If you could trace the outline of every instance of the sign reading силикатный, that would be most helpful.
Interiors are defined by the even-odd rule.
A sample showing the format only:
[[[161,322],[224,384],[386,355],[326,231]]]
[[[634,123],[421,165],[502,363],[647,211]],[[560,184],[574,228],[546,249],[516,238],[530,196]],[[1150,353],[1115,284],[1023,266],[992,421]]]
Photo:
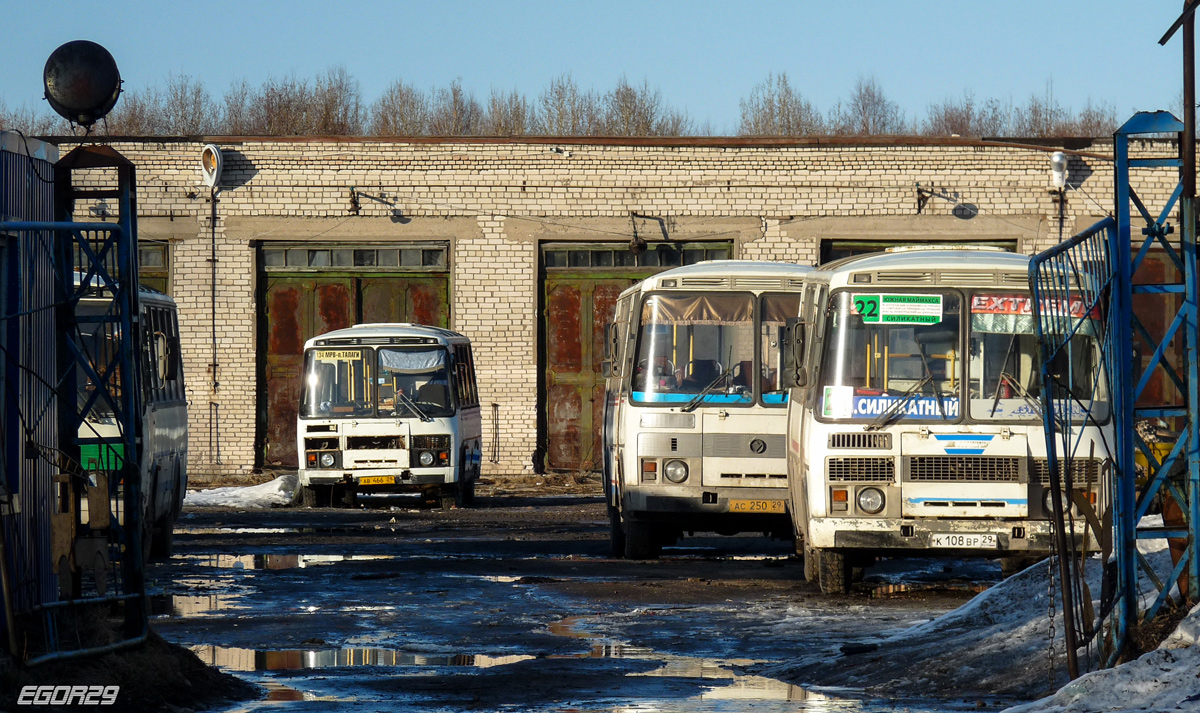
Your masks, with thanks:
[[[862,317],[863,323],[868,324],[936,324],[940,322],[943,314],[942,295],[918,294],[855,294],[852,301],[854,312]]]

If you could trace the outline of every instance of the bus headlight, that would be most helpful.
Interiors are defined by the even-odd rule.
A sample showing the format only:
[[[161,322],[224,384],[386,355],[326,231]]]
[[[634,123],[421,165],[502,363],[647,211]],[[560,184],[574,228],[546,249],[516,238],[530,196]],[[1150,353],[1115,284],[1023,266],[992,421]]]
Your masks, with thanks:
[[[870,514],[876,514],[882,511],[884,507],[885,501],[884,495],[882,491],[876,488],[866,488],[859,491],[857,495],[857,502],[860,509]]]
[[[332,468],[336,461],[335,456],[331,453],[325,453],[320,456],[320,463],[323,468]]]
[[[1048,519],[1053,515],[1053,508],[1052,489],[1046,488],[1043,498],[1043,511]],[[1068,496],[1064,491],[1062,497],[1065,514],[1068,510],[1071,515],[1078,517],[1081,514],[1079,509]]]
[[[424,451],[419,454],[418,460],[420,464],[427,467],[433,465],[435,458],[434,454],[428,451]]]
[[[673,460],[666,463],[664,470],[664,476],[670,482],[678,484],[683,482],[687,479],[689,472],[688,466],[684,461],[678,460]]]

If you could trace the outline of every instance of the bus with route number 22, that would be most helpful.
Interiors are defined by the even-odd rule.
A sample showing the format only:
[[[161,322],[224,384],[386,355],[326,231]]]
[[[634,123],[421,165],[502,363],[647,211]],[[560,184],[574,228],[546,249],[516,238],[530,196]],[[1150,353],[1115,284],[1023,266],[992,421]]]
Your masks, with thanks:
[[[789,503],[797,551],[804,555],[806,576],[827,593],[844,592],[860,569],[878,555],[931,554],[998,557],[1011,568],[1052,551],[1050,478],[1041,405],[1041,362],[1028,283],[1029,257],[994,248],[949,246],[942,248],[894,248],[886,252],[850,257],[822,266],[805,276],[804,310],[788,327],[788,449]],[[1101,473],[1110,465],[1111,423],[1104,381],[1099,375],[1102,348],[1086,320],[1071,362],[1051,364],[1056,410],[1080,436],[1081,450],[1069,461],[1074,517],[1102,512],[1108,502]],[[1083,304],[1050,306],[1083,318]],[[1074,535],[1079,547],[1088,547],[1079,528]]]

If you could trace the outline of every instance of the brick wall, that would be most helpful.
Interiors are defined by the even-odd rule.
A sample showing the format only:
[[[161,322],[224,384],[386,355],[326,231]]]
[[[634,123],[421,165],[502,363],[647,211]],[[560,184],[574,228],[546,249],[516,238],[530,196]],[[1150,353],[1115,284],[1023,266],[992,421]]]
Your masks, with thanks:
[[[1111,144],[1096,143],[1087,155],[1072,155],[1062,222],[1050,185],[1049,150],[968,141],[902,142],[705,140],[602,142],[530,140],[206,139],[115,139],[111,144],[138,166],[140,216],[166,222],[188,219],[199,231],[173,235],[172,291],[180,306],[192,419],[191,472],[242,474],[254,464],[256,377],[254,240],[354,239],[356,231],[377,240],[450,239],[451,324],[475,340],[484,412],[485,447],[491,444],[491,403],[499,403],[500,463],[488,466],[493,474],[526,468],[536,444],[538,242],[547,240],[628,241],[631,214],[658,218],[688,240],[717,235],[736,241],[738,257],[814,264],[823,238],[913,240],[965,238],[1015,240],[1026,253],[1040,250],[1105,215],[1112,201]],[[219,206],[217,304],[219,390],[212,392],[210,241],[207,195],[197,163],[202,145],[210,140],[222,147],[226,166]],[[1160,205],[1175,182],[1169,171],[1141,170],[1134,181],[1147,204]],[[1135,141],[1134,154],[1174,156],[1173,141]],[[210,437],[209,402],[220,404],[221,464],[216,464],[216,436]],[[227,221],[254,221],[254,230],[226,236]],[[83,183],[103,184],[104,176],[83,177]],[[78,142],[62,140],[63,153]]]

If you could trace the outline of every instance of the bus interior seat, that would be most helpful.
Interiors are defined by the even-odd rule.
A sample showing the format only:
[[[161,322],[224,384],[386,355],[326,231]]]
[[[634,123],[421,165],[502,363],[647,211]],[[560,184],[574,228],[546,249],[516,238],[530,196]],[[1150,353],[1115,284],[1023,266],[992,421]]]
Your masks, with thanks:
[[[721,374],[720,364],[714,359],[699,359],[691,362],[690,373],[684,376],[680,387],[686,391],[703,389]]]

